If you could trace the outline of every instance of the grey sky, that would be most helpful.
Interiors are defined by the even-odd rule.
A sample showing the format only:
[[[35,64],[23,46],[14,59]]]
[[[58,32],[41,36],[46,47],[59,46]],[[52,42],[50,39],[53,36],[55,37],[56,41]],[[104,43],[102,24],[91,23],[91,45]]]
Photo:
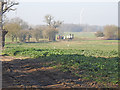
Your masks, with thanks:
[[[44,16],[48,14],[49,14],[55,17],[56,20],[60,20],[65,22],[64,23],[83,24],[100,25],[113,24],[118,25],[118,3],[116,2],[75,2],[77,3],[73,2],[48,2],[20,2],[19,6],[17,6],[17,11],[14,12],[10,12],[6,15],[10,18],[17,17],[19,17],[26,21],[30,24],[36,25],[41,24],[45,24],[44,21]],[[82,10],[82,14],[80,16],[80,14]]]

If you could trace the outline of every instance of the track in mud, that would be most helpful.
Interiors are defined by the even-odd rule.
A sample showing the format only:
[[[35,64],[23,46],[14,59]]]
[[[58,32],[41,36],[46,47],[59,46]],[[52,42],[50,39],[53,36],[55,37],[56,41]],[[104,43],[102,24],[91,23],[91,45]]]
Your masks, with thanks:
[[[2,66],[3,71],[2,74],[3,78],[2,80],[3,84],[3,88],[17,88],[15,87],[22,88],[20,87],[25,88],[57,88],[81,88],[100,87],[105,87],[102,85],[100,85],[93,81],[82,80],[80,77],[77,77],[73,75],[69,72],[65,72],[65,73],[59,70],[48,66],[44,66],[45,62],[38,59],[30,59],[16,58],[7,56],[3,56],[2,59],[3,61]]]

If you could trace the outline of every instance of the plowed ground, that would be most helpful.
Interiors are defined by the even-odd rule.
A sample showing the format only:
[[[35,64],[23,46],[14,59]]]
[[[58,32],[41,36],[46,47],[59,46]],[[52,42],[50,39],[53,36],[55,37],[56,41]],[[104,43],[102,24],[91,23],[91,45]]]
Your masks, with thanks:
[[[45,66],[45,64],[50,63],[52,62],[46,62],[42,61],[39,59],[22,58],[18,58],[7,56],[2,56],[2,78],[2,84],[3,88],[90,88],[94,87],[98,88],[101,87],[103,88],[104,86],[100,84],[93,81],[84,80],[79,77],[74,76],[71,72],[63,72],[58,69],[55,69],[49,66]],[[116,87],[115,85],[114,87]]]

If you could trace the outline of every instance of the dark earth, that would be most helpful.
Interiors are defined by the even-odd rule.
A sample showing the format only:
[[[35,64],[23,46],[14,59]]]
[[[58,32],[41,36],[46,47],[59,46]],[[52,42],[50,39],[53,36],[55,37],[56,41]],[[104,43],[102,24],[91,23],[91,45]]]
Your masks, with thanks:
[[[4,88],[103,88],[107,86],[101,84],[94,81],[83,80],[83,79],[72,74],[70,73],[72,72],[63,72],[58,69],[54,69],[54,68],[49,66],[45,66],[45,64],[50,63],[52,62],[45,62],[38,59],[22,58],[23,57],[19,58],[8,56],[1,56],[2,58],[2,83],[3,81],[2,86]],[[117,88],[117,85],[113,85],[109,84],[107,85],[111,88]]]

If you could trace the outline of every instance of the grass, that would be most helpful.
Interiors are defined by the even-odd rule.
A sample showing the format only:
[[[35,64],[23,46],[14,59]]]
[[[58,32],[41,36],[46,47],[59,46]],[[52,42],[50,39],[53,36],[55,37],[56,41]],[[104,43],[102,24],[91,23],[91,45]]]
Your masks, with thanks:
[[[95,32],[64,32],[65,37],[66,36],[70,34],[75,34],[73,35],[77,38],[96,38],[95,34],[93,33]]]
[[[19,46],[24,47],[28,47],[33,48],[31,47],[40,48],[45,49],[43,48],[50,49],[78,49],[93,50],[98,50],[109,51],[114,50],[118,51],[118,44],[117,42],[119,41],[115,40],[110,40],[112,41],[106,40],[83,40],[79,41],[68,41],[54,42],[39,43],[22,43],[10,44],[6,44],[6,47],[17,47]]]

